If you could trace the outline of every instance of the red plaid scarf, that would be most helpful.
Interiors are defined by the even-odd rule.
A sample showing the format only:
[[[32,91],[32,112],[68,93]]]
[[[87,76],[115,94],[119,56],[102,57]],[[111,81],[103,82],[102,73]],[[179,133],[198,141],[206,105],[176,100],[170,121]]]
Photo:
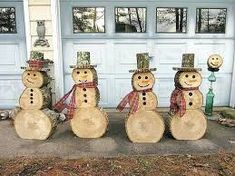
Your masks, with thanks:
[[[194,88],[182,88],[176,87],[174,91],[172,92],[170,100],[170,114],[173,115],[177,114],[181,117],[185,114],[186,110],[186,100],[185,102],[183,91],[198,90],[198,87]]]
[[[147,89],[139,91],[135,90],[126,95],[122,100],[117,107],[117,110],[122,111],[128,103],[130,105],[130,109],[129,113],[135,113],[138,109],[139,97],[138,93],[141,92],[149,92],[153,90],[151,89]]]
[[[71,119],[73,116],[74,112],[76,108],[75,94],[76,90],[77,87],[82,88],[96,88],[97,84],[96,82],[86,82],[88,83],[83,83],[75,84],[70,91],[63,96],[53,107],[53,108],[59,112],[61,112],[66,108],[68,110],[67,115],[66,115],[68,119]],[[68,105],[66,104],[66,100],[68,99],[71,94],[72,94],[70,101]]]

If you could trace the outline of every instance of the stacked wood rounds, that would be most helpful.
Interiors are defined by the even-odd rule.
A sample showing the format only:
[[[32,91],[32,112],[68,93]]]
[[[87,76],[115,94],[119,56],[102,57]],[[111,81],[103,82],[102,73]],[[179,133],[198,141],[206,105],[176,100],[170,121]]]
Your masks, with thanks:
[[[100,108],[99,109],[98,105],[100,98],[99,90],[96,86],[98,81],[97,76],[96,70],[92,67],[93,68],[77,68],[73,69],[72,76],[73,79],[76,84],[82,86],[78,86],[75,91],[75,95],[76,109],[74,114],[70,122],[72,130],[76,136],[77,136],[81,138],[98,138],[104,135],[107,129],[108,125],[108,118],[107,113]],[[89,86],[89,84],[91,84],[94,86]]]
[[[165,129],[164,122],[161,116],[156,112],[156,108],[158,104],[157,96],[156,95],[152,90],[153,87],[155,82],[155,78],[153,74],[152,74],[150,70],[148,71],[145,70],[144,72],[135,72],[132,77],[132,85],[134,90],[137,94],[138,100],[137,104],[138,107],[135,113],[129,113],[125,124],[126,130],[128,137],[132,142],[137,143],[155,143],[159,141],[162,137]],[[131,101],[129,106],[136,106],[133,101]]]
[[[51,89],[48,85],[50,81],[50,79],[46,71],[41,69],[37,69],[27,68],[22,75],[22,82],[26,88],[21,95],[19,100],[20,110],[14,118],[14,125],[18,136],[24,139],[31,139],[44,140],[48,138],[54,131],[58,123],[59,114],[49,109],[51,106],[52,99],[51,94]],[[34,53],[35,57],[43,53]],[[33,62],[37,63],[37,59]]]
[[[170,131],[173,137],[178,140],[197,140],[203,137],[206,131],[207,127],[207,122],[206,118],[204,114],[201,110],[201,107],[203,103],[203,96],[200,90],[199,91],[199,87],[202,81],[202,77],[200,73],[199,74],[200,68],[194,68],[194,55],[190,54],[184,54],[183,57],[183,62],[186,64],[191,64],[191,66],[184,66],[184,63],[182,64],[182,68],[176,68],[178,71],[175,76],[175,85],[176,87],[171,96],[171,108],[170,112],[171,116],[169,121],[169,125]],[[191,56],[191,61],[190,59]]]

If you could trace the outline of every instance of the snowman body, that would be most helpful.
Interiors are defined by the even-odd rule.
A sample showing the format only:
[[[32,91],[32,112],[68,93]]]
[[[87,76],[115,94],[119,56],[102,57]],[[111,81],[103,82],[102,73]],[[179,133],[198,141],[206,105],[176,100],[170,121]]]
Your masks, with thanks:
[[[74,113],[70,123],[72,130],[76,136],[83,138],[98,138],[102,136],[103,136],[107,129],[108,124],[108,120],[107,115],[102,109],[98,107],[98,103],[100,99],[100,96],[98,88],[96,86],[98,80],[97,79],[97,74],[94,68],[75,68],[72,73],[72,77],[76,84],[81,85],[77,87],[75,91],[75,95],[76,109]]]
[[[47,86],[49,82],[49,78],[46,72],[42,71],[30,70],[26,70],[22,76],[22,81],[25,87],[26,87],[21,95],[19,100],[19,104],[21,109],[19,113],[15,117],[14,125],[18,136],[24,139],[31,139],[44,140],[48,138],[54,131],[57,125],[57,120],[58,114],[53,111],[49,109],[51,105],[51,89]]]
[[[138,104],[136,111],[132,113],[129,113],[125,125],[127,134],[130,140],[131,141],[135,143],[154,143],[159,141],[162,137],[165,129],[163,120],[161,116],[156,112],[156,108],[158,104],[157,97],[153,91],[152,90],[153,87],[155,82],[155,78],[153,74],[149,71],[145,72],[137,72],[133,74],[132,79],[132,83],[133,89],[137,92],[138,100],[137,104]],[[130,101],[130,106],[136,106],[136,105],[132,103],[137,103],[134,101]]]
[[[200,73],[196,71],[193,71],[187,72],[180,71],[176,73],[175,80],[175,85],[180,89],[180,93],[175,97],[176,101],[176,104],[179,108],[182,104],[183,101],[185,105],[184,107],[183,114],[176,112],[171,116],[169,124],[170,126],[170,130],[173,137],[178,140],[196,140],[200,139],[204,135],[206,131],[207,125],[206,117],[204,115],[201,110],[201,107],[203,103],[203,96],[199,89],[197,88],[201,85],[202,79]]]

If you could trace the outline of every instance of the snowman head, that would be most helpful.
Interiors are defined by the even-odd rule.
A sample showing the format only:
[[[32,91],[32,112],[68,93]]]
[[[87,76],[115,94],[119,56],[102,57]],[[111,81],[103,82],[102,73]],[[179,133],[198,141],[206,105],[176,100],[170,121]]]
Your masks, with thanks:
[[[202,82],[202,78],[200,73],[197,71],[178,71],[175,76],[175,80],[176,86],[183,88],[195,88],[200,86]]]
[[[91,82],[95,81],[97,84],[98,80],[97,77],[97,73],[95,69],[93,68],[75,68],[74,70],[73,68],[72,77],[76,84],[83,83]]]
[[[153,74],[149,71],[145,71],[147,72],[135,72],[132,77],[132,83],[133,89],[139,91],[139,90],[143,90],[153,88],[155,82],[155,78]]]
[[[45,72],[44,75],[42,71],[32,70],[26,70],[22,75],[22,79],[23,83],[26,87],[37,88],[41,87],[44,83],[44,80],[45,76],[42,76],[47,74]]]
[[[207,63],[209,68],[216,69],[218,69],[222,66],[223,62],[223,58],[219,55],[218,54],[214,54],[210,56],[209,57]]]

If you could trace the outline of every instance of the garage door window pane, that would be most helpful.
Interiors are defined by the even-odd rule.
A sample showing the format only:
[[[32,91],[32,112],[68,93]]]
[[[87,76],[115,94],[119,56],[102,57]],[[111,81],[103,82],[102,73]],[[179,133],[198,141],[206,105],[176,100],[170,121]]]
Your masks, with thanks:
[[[158,33],[186,33],[187,19],[187,9],[185,8],[157,8],[156,13],[157,25],[157,29],[156,29]]]
[[[18,32],[16,30],[16,21],[15,8],[11,7],[0,7],[0,33],[14,33]]]
[[[197,11],[197,21],[196,32],[199,33],[225,33],[226,21],[226,19],[227,9],[223,9],[205,8],[198,8]]]
[[[73,10],[73,32],[76,33],[104,33],[105,31],[105,9],[102,7],[74,7]]]
[[[115,27],[117,33],[128,33],[137,32],[142,33],[146,32],[146,8],[139,8],[121,7],[117,7],[119,8],[115,8],[115,23],[116,29]]]

